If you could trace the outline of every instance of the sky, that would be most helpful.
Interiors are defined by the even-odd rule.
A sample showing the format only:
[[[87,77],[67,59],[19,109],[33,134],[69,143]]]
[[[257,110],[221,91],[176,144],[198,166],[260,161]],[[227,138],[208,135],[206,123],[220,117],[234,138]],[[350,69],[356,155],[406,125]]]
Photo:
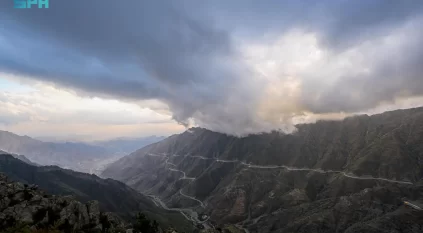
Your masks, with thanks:
[[[423,12],[423,2],[419,0],[294,0],[272,1],[234,0],[229,1],[159,0],[129,0],[123,1],[103,0],[50,0],[50,9],[13,9],[13,0],[2,0],[0,7],[0,128],[14,132],[42,137],[71,138],[85,140],[127,136],[168,135],[181,132],[187,127],[198,126],[220,132],[239,136],[278,129],[287,132],[295,131],[295,124],[323,119],[339,119],[354,114],[370,114],[401,108],[417,107],[423,105]]]

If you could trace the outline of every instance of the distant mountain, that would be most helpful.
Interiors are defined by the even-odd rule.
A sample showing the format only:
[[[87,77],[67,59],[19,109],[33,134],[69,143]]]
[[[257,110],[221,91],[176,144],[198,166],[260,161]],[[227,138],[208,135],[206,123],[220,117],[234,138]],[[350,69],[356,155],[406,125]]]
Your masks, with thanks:
[[[133,138],[118,138],[110,140],[102,141],[96,141],[91,144],[99,146],[109,149],[111,151],[118,153],[128,154],[133,152],[145,146],[162,140],[166,138],[167,137],[161,136],[147,136],[149,137]]]
[[[371,116],[365,115],[350,117],[340,121],[322,121],[312,124],[297,125],[297,131],[291,135],[278,132],[266,133],[239,138],[199,128],[193,128],[181,134],[171,136],[157,143],[145,147],[113,163],[101,174],[105,177],[110,177],[121,181],[142,192],[148,193],[170,208],[181,208],[210,216],[208,223],[217,227],[230,223],[249,232],[343,232],[347,233],[370,232],[374,233],[391,232],[422,232],[423,222],[423,195],[423,107],[414,109],[399,110]]]
[[[37,164],[44,165],[56,165],[64,168],[68,168],[79,171],[87,172],[91,172],[93,168],[99,162],[114,156],[114,153],[102,147],[80,143],[72,143],[68,142],[64,143],[58,143],[44,142],[25,136],[21,136],[5,131],[0,131],[0,149],[12,154],[25,155],[28,159]]]
[[[27,158],[23,155],[13,154],[0,150],[0,155],[3,154],[9,154],[13,156],[13,157],[18,159],[28,164],[35,166],[39,166],[38,164],[34,163]]]
[[[29,160],[35,164],[46,165],[56,165],[61,167],[83,172],[98,174],[109,164],[115,161],[121,157],[149,144],[162,140],[165,137],[160,137],[154,136],[142,138],[121,138],[108,141],[100,141],[92,143],[70,142],[45,142],[37,140],[27,136],[21,136],[5,131],[0,131],[0,149],[11,154],[21,155],[25,155]]]
[[[71,195],[82,202],[86,202],[94,200],[98,201],[101,212],[102,211],[112,212],[128,220],[137,213],[141,211],[157,221],[167,228],[172,225],[184,231],[189,232],[192,228],[191,224],[181,215],[177,212],[164,210],[158,207],[148,198],[122,183],[111,179],[102,179],[94,175],[87,174],[64,169],[54,166],[36,167],[23,162],[10,155],[4,154],[0,156],[0,172],[5,174],[12,180],[21,182],[27,184],[36,184],[42,189],[51,194],[60,195]]]

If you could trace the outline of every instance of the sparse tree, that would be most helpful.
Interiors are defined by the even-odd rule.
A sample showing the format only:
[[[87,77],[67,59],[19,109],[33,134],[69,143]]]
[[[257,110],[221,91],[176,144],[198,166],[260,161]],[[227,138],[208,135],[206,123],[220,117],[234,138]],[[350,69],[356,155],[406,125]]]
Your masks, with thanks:
[[[155,221],[151,222],[143,213],[138,213],[140,214],[137,214],[135,222],[133,228],[133,232],[136,233],[154,233],[158,232],[158,223]]]

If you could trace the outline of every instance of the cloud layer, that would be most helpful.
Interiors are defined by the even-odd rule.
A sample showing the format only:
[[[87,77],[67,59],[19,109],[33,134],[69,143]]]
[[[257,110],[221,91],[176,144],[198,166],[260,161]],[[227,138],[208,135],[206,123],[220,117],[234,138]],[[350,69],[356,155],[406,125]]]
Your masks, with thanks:
[[[0,30],[0,71],[14,74],[30,79],[35,79],[77,91],[80,95],[97,96],[136,102],[142,100],[157,100],[166,104],[177,122],[184,124],[193,124],[223,132],[240,135],[279,128],[291,130],[296,118],[308,115],[322,115],[360,112],[378,107],[382,104],[423,95],[423,46],[420,42],[423,38],[423,3],[419,0],[400,1],[390,0],[356,1],[258,1],[211,1],[202,5],[195,1],[146,1],[128,0],[124,2],[96,0],[87,1],[75,0],[71,1],[51,1],[49,9],[13,9],[12,1],[1,1],[0,6],[0,18],[3,26]]]
[[[92,140],[113,138],[122,136],[135,137],[155,135],[168,135],[180,132],[184,128],[176,124],[168,113],[160,113],[147,108],[141,108],[140,105],[153,105],[156,103],[127,103],[116,100],[112,100],[97,98],[87,98],[81,97],[70,91],[59,90],[51,86],[36,82],[29,88],[24,85],[17,84],[1,77],[12,78],[5,75],[0,74],[0,126],[2,129],[21,134],[27,134],[37,137],[44,137],[55,138],[55,140]]]

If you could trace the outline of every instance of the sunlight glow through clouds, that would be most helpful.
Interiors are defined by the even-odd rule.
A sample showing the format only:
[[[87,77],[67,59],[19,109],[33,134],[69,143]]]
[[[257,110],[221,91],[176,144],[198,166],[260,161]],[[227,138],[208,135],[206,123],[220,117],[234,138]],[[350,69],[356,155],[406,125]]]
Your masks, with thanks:
[[[261,92],[262,98],[258,105],[257,112],[263,121],[272,122],[276,125],[294,125],[300,123],[310,123],[320,120],[340,120],[351,115],[364,114],[375,114],[391,110],[418,107],[422,106],[423,96],[414,96],[405,90],[400,90],[393,96],[391,100],[375,102],[373,106],[366,108],[366,98],[371,88],[367,86],[352,89],[345,86],[345,90],[337,89],[337,84],[345,82],[354,85],[362,82],[362,76],[371,75],[372,69],[389,58],[393,50],[398,54],[403,50],[408,50],[410,46],[406,38],[415,32],[415,25],[407,24],[394,29],[389,34],[373,38],[346,50],[339,51],[326,48],[318,40],[318,35],[311,32],[296,29],[285,33],[266,43],[256,42],[248,42],[242,43],[241,47],[247,62],[258,74],[256,78],[265,82],[265,89]],[[352,106],[360,105],[363,110],[342,111],[343,105],[337,106],[336,96],[330,96],[331,92],[341,96],[345,94]],[[327,111],[318,112],[322,104],[326,106]],[[287,132],[292,131],[296,128],[288,128]],[[400,73],[399,75],[407,75],[407,73]],[[385,81],[390,81],[388,76]],[[379,77],[381,81],[385,77]],[[330,109],[332,102],[334,107]],[[376,93],[377,89],[371,91]]]
[[[195,125],[219,132],[239,136],[279,129],[294,129],[295,118],[317,118],[324,119],[363,112],[386,105],[396,104],[397,99],[405,100],[423,96],[423,54],[422,45],[423,1],[317,1],[311,5],[309,1],[210,1],[200,4],[196,1],[186,1],[182,4],[169,4],[165,1],[149,1],[129,0],[131,4],[121,4],[114,0],[107,4],[99,4],[100,0],[87,1],[58,1],[54,11],[17,11],[7,9],[7,1],[0,1],[0,15],[11,19],[4,22],[0,28],[0,72],[21,75],[26,81],[43,82],[42,86],[28,85],[36,90],[19,97],[15,92],[5,95],[2,90],[2,105],[7,104],[10,111],[2,113],[1,121],[10,126],[29,118],[35,122],[74,124],[92,123],[99,125],[142,125],[152,121]],[[71,7],[79,16],[67,13]],[[42,102],[31,101],[28,96]],[[110,18],[110,11],[117,17]],[[19,116],[11,119],[10,114]]]
[[[69,69],[69,76],[61,80],[59,73],[49,73],[43,78],[28,76],[14,76],[9,73],[0,75],[0,127],[17,133],[34,135],[82,138],[88,140],[109,137],[156,135],[168,135],[185,130],[176,121],[193,126],[200,126],[216,131],[240,136],[279,129],[289,132],[295,131],[295,124],[314,122],[320,119],[337,120],[356,114],[373,114],[395,109],[421,106],[423,89],[421,78],[420,53],[412,54],[420,49],[422,34],[417,28],[423,24],[423,16],[400,24],[395,24],[389,29],[345,46],[330,46],[322,41],[322,32],[295,27],[280,33],[273,33],[271,38],[233,38],[237,45],[234,53],[223,53],[216,57],[212,56],[197,66],[192,63],[194,54],[177,51],[171,56],[160,46],[155,49],[163,52],[171,60],[164,60],[155,56],[147,57],[153,61],[146,64],[151,71],[140,74],[119,72],[101,81],[97,76],[90,73],[79,77],[75,70],[86,70],[85,65],[71,64],[79,69]],[[132,64],[119,66],[121,71],[131,70]],[[103,67],[94,59],[93,65],[103,72]],[[187,57],[180,60],[179,52]],[[158,53],[146,53],[153,56]],[[97,74],[97,69],[90,71]]]

